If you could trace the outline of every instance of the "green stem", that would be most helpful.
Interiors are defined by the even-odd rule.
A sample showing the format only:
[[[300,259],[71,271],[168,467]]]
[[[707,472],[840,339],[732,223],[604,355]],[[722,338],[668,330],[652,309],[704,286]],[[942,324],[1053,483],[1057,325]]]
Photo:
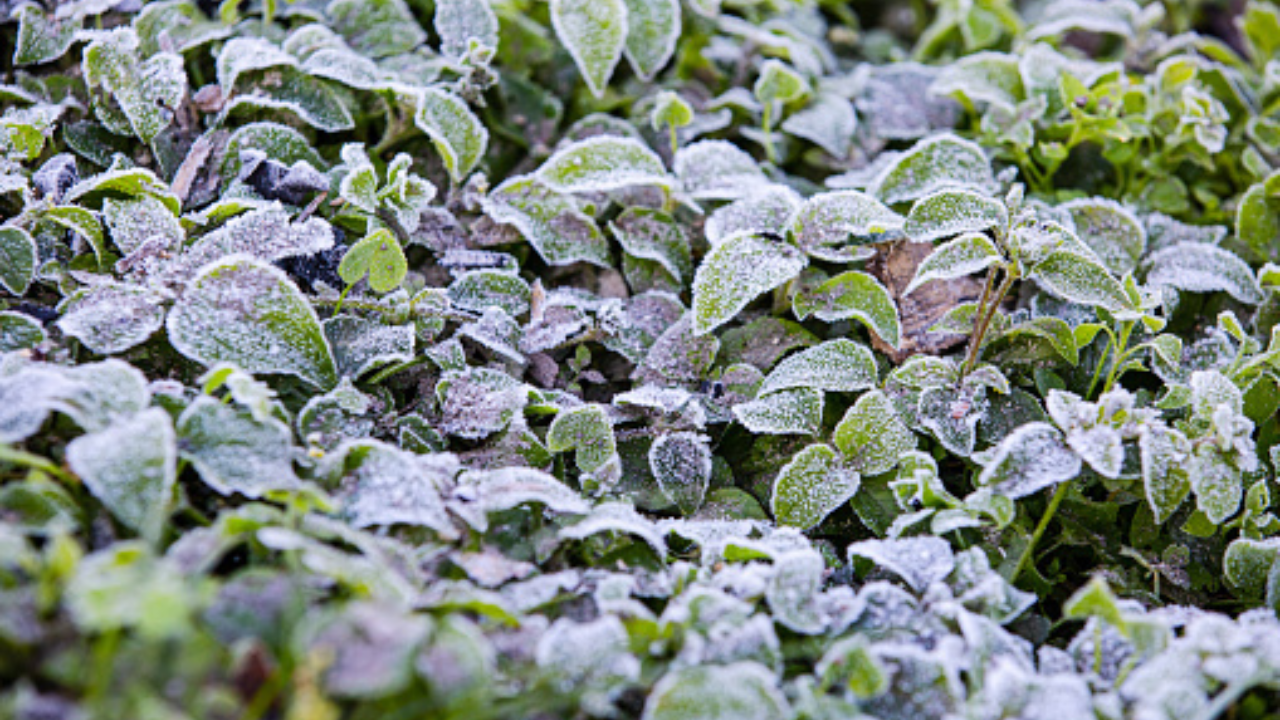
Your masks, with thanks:
[[[762,130],[766,155],[769,162],[776,165],[776,152],[772,138],[772,103],[767,103],[764,108],[762,119]]]
[[[970,343],[962,369],[962,375],[967,375],[976,363],[981,343],[981,336],[984,332],[982,326],[985,309],[995,285],[995,280],[998,270],[995,266],[988,270],[987,278],[974,320],[974,327],[971,334]]]
[[[1103,389],[1102,394],[1110,392],[1118,378],[1118,374],[1128,357],[1128,345],[1135,322],[1133,321],[1125,321],[1122,325],[1122,330],[1116,353],[1115,358]]]
[[[1045,533],[1050,523],[1069,490],[1070,484],[1069,481],[1060,484],[1050,501],[1049,505],[1036,528],[1028,544],[1021,555],[1010,579],[1010,584],[1015,583],[1020,574],[1031,561],[1035,549]]]
[[[669,131],[669,138],[671,151],[673,158],[678,150],[678,141],[677,130],[676,125],[670,124],[668,125]]]
[[[1102,370],[1106,363],[1112,349],[1116,344],[1116,338],[1109,328],[1104,327],[1109,339],[1097,364],[1085,397],[1087,399],[1092,397],[1097,384],[1101,377]]]
[[[1224,714],[1250,690],[1263,680],[1263,676],[1256,674],[1232,682],[1222,691],[1214,699],[1198,716],[1198,720],[1214,720]]]
[[[396,364],[387,367],[377,373],[368,380],[368,383],[374,385],[379,384],[391,376],[404,370],[419,366],[428,362],[429,358],[422,356],[409,361]]]
[[[58,478],[68,483],[77,484],[78,480],[76,476],[58,466],[48,459],[38,455],[0,444],[0,461],[22,466],[41,471]]]
[[[340,312],[342,308],[344,300],[354,285],[352,284],[343,289],[333,309],[333,316],[337,316]]]
[[[962,375],[966,375],[973,370],[980,356],[983,340],[995,316],[1017,277],[1013,269],[1006,267],[1004,277],[993,297],[993,301],[986,305],[988,298],[985,289],[983,301],[979,307],[979,323],[976,327],[964,365]],[[994,267],[988,277],[988,286],[994,279]]]

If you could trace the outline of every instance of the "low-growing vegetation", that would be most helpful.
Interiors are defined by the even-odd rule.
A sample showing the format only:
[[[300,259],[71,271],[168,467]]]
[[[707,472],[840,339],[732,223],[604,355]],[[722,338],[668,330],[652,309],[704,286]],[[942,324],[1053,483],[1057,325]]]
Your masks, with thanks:
[[[949,719],[1252,720],[1280,715],[1280,521],[1272,511],[1280,449],[1280,6],[1259,0],[288,0],[0,1],[0,716],[24,719],[141,718],[332,720],[339,718]]]

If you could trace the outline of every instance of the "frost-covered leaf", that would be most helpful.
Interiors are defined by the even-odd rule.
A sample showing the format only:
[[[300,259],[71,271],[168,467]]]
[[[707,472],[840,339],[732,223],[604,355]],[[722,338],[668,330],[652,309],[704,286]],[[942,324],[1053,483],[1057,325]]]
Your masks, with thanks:
[[[903,227],[904,219],[873,197],[855,190],[819,193],[807,200],[790,221],[790,228],[797,242],[803,249],[821,259],[832,261],[847,261],[857,259],[845,246],[855,246],[882,241]]]
[[[327,132],[339,132],[355,128],[355,122],[349,109],[331,83],[291,66],[279,66],[264,70],[254,70],[240,73],[237,77],[235,91],[223,110],[228,114],[244,106],[249,113],[255,108],[277,109],[291,112],[304,122],[319,130]]]
[[[1169,287],[1196,293],[1226,292],[1242,303],[1259,304],[1263,297],[1253,273],[1247,264],[1236,255],[1219,247],[1197,243],[1181,243],[1150,254],[1143,264],[1147,267],[1147,284],[1151,286]]]
[[[1270,196],[1264,183],[1257,183],[1249,188],[1241,198],[1235,217],[1235,231],[1237,236],[1260,257],[1273,257],[1280,245],[1276,238],[1280,237],[1280,202],[1275,198]]]
[[[1100,425],[1090,428],[1075,429],[1067,432],[1067,444],[1087,464],[1101,476],[1114,479],[1118,477],[1121,471],[1124,459],[1124,450],[1120,432],[1114,428],[1104,425]]]
[[[331,20],[333,29],[343,35],[349,45],[360,53],[373,58],[380,58],[408,52],[425,42],[426,34],[418,23],[409,6],[402,0],[333,0],[326,6],[326,12]]]
[[[20,297],[25,294],[33,278],[38,258],[37,246],[29,233],[18,227],[0,228],[0,285],[13,295]]]
[[[797,295],[793,301],[793,307],[798,318],[802,320],[811,315],[825,322],[834,322],[847,319],[858,319],[889,345],[897,348],[901,342],[901,327],[896,306],[887,289],[871,275],[858,271],[850,271],[833,277],[812,290]]]
[[[461,57],[467,52],[470,42],[474,40],[491,49],[497,49],[499,40],[499,21],[488,0],[439,0],[435,5],[434,27],[441,40],[440,48],[443,53],[455,57]]]
[[[206,235],[193,243],[176,259],[163,267],[163,273],[176,283],[188,280],[206,265],[234,254],[249,256],[261,261],[274,262],[285,258],[316,254],[334,246],[334,233],[329,224],[322,219],[313,217],[301,222],[292,222],[289,213],[278,202],[232,219],[219,229]]]
[[[79,437],[67,445],[67,462],[92,494],[123,523],[147,539],[158,539],[167,518],[176,479],[177,442],[170,418],[164,410],[155,407],[129,418],[118,420],[108,428]]]
[[[536,503],[560,513],[584,515],[590,511],[590,506],[578,492],[546,473],[530,468],[506,467],[497,470],[465,472],[459,479],[460,485],[475,487],[479,494],[478,502],[486,513],[495,513],[509,510],[523,504]]]
[[[227,42],[218,53],[216,67],[218,82],[224,93],[230,93],[234,88],[241,74],[253,71],[282,66],[296,66],[297,62],[293,56],[282,50],[275,44],[261,38],[237,37]]]
[[[1146,250],[1147,236],[1145,227],[1133,213],[1114,201],[1103,198],[1088,198],[1071,201],[1059,206],[1060,210],[1068,212],[1074,224],[1076,233],[1099,257],[1110,271],[1117,276],[1122,276],[1134,270]]]
[[[105,283],[78,290],[64,302],[63,315],[57,322],[58,328],[67,335],[77,339],[94,352],[107,355],[123,352],[143,343],[163,325],[164,319],[163,297],[145,287],[114,283]]]
[[[768,234],[781,235],[785,233],[791,218],[801,206],[802,198],[793,190],[781,185],[762,185],[754,191],[737,200],[714,211],[707,219],[704,230],[707,241],[712,245],[717,245],[724,239],[740,233]]]
[[[974,274],[1002,261],[1002,257],[994,242],[986,234],[974,233],[967,233],[939,246],[917,267],[915,276],[905,290],[903,295],[909,294],[928,282],[939,280],[950,280]]]
[[[1241,469],[1234,464],[1229,456],[1215,447],[1209,445],[1196,447],[1188,461],[1187,474],[1196,497],[1197,508],[1215,525],[1219,525],[1238,511],[1244,494]]]
[[[762,104],[767,105],[780,102],[786,103],[801,97],[810,90],[808,84],[802,76],[786,64],[776,59],[769,59],[763,64],[753,89],[753,94]]]
[[[141,41],[140,48],[143,54],[149,56],[167,49],[179,53],[225,38],[232,33],[232,29],[219,22],[210,20],[195,3],[187,0],[149,3],[134,19],[132,24]]]
[[[671,671],[657,682],[648,698],[642,716],[643,720],[685,720],[692,717],[701,720],[763,720],[790,716],[790,709],[785,698],[777,687],[774,674],[763,666],[753,662],[740,662],[727,665],[697,665]]]
[[[681,6],[679,0],[625,0],[627,33],[624,53],[629,63],[641,79],[650,82],[674,54],[682,27]]]
[[[549,188],[557,192],[571,193],[604,192],[638,186],[655,185],[668,188],[671,181],[661,160],[654,152],[635,139],[610,135],[601,135],[573,143],[557,151],[537,170],[537,177]]]
[[[1046,423],[1034,422],[1020,427],[1003,439],[997,447],[993,456],[978,478],[979,485],[1011,498],[1025,497],[1047,487],[1071,480],[1080,473],[1082,465],[1080,457],[1064,444],[1062,433]]]
[[[101,223],[93,213],[79,206],[70,205],[51,208],[45,212],[45,218],[54,222],[77,234],[88,242],[99,262],[104,260],[107,252]]]
[[[559,531],[559,537],[579,540],[606,532],[630,535],[642,541],[651,548],[658,558],[665,558],[667,553],[666,544],[658,527],[636,511],[631,504],[620,502],[605,502],[596,506],[588,516],[572,525],[566,526]]]
[[[180,455],[194,466],[206,484],[224,495],[238,493],[250,498],[260,497],[266,490],[291,487],[297,483],[291,460],[292,435],[287,425],[275,418],[255,418],[251,411],[222,403],[208,396],[198,398],[184,410],[176,423]]]
[[[534,248],[544,261],[551,265],[568,265],[577,262],[586,262],[603,267],[613,266],[607,241],[592,217],[583,212],[573,197],[556,193],[545,186],[535,176],[517,176],[508,180],[489,193],[482,203],[485,213],[496,222],[513,225]]]
[[[567,618],[561,618],[551,625],[538,641],[535,656],[538,666],[561,681],[581,689],[584,696],[582,702],[587,712],[602,712],[610,708],[612,698],[625,687],[639,679],[640,661],[631,654],[627,629],[616,615],[604,615],[590,622],[576,622]]]
[[[782,130],[812,142],[836,158],[846,158],[851,151],[857,126],[857,118],[853,106],[847,99],[831,93],[821,93],[803,109],[789,116],[781,125]]]
[[[873,387],[877,381],[877,370],[873,353],[865,346],[847,339],[837,339],[828,341],[786,358],[766,377],[759,390],[760,396],[792,388],[807,388],[835,392],[852,392]]]
[[[463,275],[451,284],[447,291],[450,302],[454,307],[478,313],[484,312],[488,307],[496,306],[513,316],[519,316],[528,311],[531,295],[530,286],[522,278],[515,274],[496,270],[476,270]]]
[[[408,686],[412,679],[411,659],[428,632],[427,618],[406,613],[390,603],[365,600],[356,600],[344,606],[315,609],[305,617],[296,632],[295,642],[300,653],[331,658],[322,676],[325,691],[334,696],[348,698],[377,698],[394,693]]]
[[[629,255],[658,263],[678,281],[687,281],[694,275],[689,238],[681,225],[670,215],[660,211],[641,208],[629,208],[610,224],[610,230]]]
[[[942,581],[954,570],[956,562],[950,546],[944,539],[936,537],[916,537],[891,540],[868,540],[855,543],[849,546],[847,551],[851,561],[855,558],[865,558],[872,561],[875,565],[890,571],[902,578],[915,591],[922,592],[931,585]]]
[[[1280,554],[1280,538],[1254,539],[1241,537],[1231,542],[1223,555],[1223,571],[1227,581],[1243,595],[1247,597],[1260,597],[1266,591],[1273,565]]]
[[[737,420],[753,433],[762,434],[789,434],[816,435],[820,428],[824,395],[819,391],[808,387],[779,391],[756,400],[734,406],[733,413]]]
[[[57,59],[66,53],[74,42],[82,23],[80,17],[60,19],[46,15],[39,3],[22,3],[13,14],[20,24],[16,39],[16,46],[13,56],[13,65],[32,65],[44,63]]]
[[[867,475],[876,475],[887,472],[897,466],[900,460],[916,447],[916,437],[897,414],[890,399],[881,391],[874,390],[861,396],[847,412],[833,432],[832,441],[844,456],[848,464]]]
[[[976,233],[1005,226],[1008,221],[1008,212],[1000,201],[972,191],[956,189],[944,191],[930,195],[916,202],[908,215],[903,229],[914,242],[928,242],[965,233]]]
[[[992,52],[981,52],[958,59],[950,64],[943,70],[930,88],[930,92],[940,95],[953,95],[964,99],[971,103],[982,102],[1011,111],[1025,93],[1017,56]]]
[[[795,277],[807,265],[804,258],[794,247],[749,234],[744,234],[725,240],[714,248],[703,260],[697,271],[693,287],[693,327],[696,334],[705,334],[729,321],[758,296],[783,284]]]
[[[1107,270],[1094,259],[1070,250],[1057,250],[1033,267],[1033,276],[1040,285],[1056,296],[1070,302],[1099,307],[1118,313],[1134,313],[1136,309],[1121,284]]]
[[[142,196],[121,202],[110,198],[104,200],[102,214],[113,241],[124,254],[132,253],[148,241],[157,240],[166,248],[177,247],[186,238],[176,216],[164,202],[152,196]]]
[[[949,188],[961,188],[986,193],[995,187],[995,180],[989,161],[979,146],[950,134],[944,134],[920,141],[876,176],[867,192],[889,205],[915,200]]]
[[[827,445],[811,445],[798,453],[781,470],[774,481],[771,497],[771,512],[780,525],[806,530],[817,526],[833,511],[849,500],[860,488],[860,474],[844,466],[839,455]]]
[[[622,56],[628,37],[628,9],[625,0],[551,0],[551,20],[557,36],[573,58],[583,78],[595,97],[603,97],[610,77]]]
[[[478,439],[487,437],[505,429],[528,401],[528,395],[524,386],[505,372],[484,368],[469,368],[464,371],[448,371],[437,386],[436,393],[440,401],[442,418],[440,428],[448,434],[465,439]]]
[[[1160,523],[1166,522],[1181,505],[1190,492],[1191,486],[1187,467],[1192,446],[1182,433],[1173,429],[1150,423],[1140,430],[1139,445],[1142,479],[1146,498],[1156,521]]]
[[[221,362],[231,362],[251,372],[292,374],[320,388],[329,388],[336,384],[338,377],[335,361],[315,311],[284,273],[259,261],[241,256],[232,256],[203,268],[170,312],[167,323],[170,341],[179,352],[196,361],[209,365]]]
[[[446,538],[456,537],[457,532],[448,515],[442,493],[458,470],[457,460],[449,455],[419,456],[375,440],[362,439],[339,448],[331,457],[342,464],[334,469],[342,476],[342,510],[355,527],[384,526],[403,524],[427,527]]]
[[[422,89],[418,102],[418,108],[414,118],[417,126],[426,133],[441,156],[454,183],[461,183],[472,171],[484,156],[488,148],[489,136],[488,130],[462,99],[451,93],[435,87]]]
[[[818,635],[826,628],[827,620],[819,605],[825,570],[825,563],[822,554],[810,549],[781,553],[774,562],[774,572],[766,592],[766,598],[775,620],[793,632],[810,635]]]
[[[179,106],[187,90],[187,79],[181,56],[173,53],[161,53],[142,60],[139,55],[139,38],[131,28],[124,27],[99,36],[84,49],[82,62],[85,80],[90,88],[102,88],[112,96],[124,114],[134,134],[145,142],[150,142],[170,123],[172,114]]]
[[[22,314],[13,312],[0,312],[0,354],[26,349],[34,348],[46,341],[47,336],[40,324],[34,319]]]
[[[324,334],[332,350],[338,372],[345,377],[358,378],[375,368],[395,362],[408,362],[413,358],[415,333],[412,325],[387,325],[362,317],[347,315],[341,315],[322,322]]]
[[[338,268],[338,273],[344,282],[351,285],[367,277],[370,289],[379,293],[385,293],[398,288],[403,281],[408,269],[407,261],[397,238],[389,229],[381,228],[368,235],[350,247]]]
[[[696,200],[732,200],[744,197],[768,185],[769,181],[754,158],[730,142],[721,140],[706,140],[682,148],[677,152],[673,165],[675,174],[683,191]]]
[[[691,432],[677,432],[664,435],[654,441],[648,453],[650,468],[661,489],[681,510],[685,515],[692,515],[702,506],[712,473],[712,457],[707,437]]]
[[[583,486],[592,491],[608,490],[619,480],[621,469],[614,432],[604,408],[598,405],[589,405],[559,412],[547,432],[546,442],[548,451],[557,453],[575,450],[575,463],[583,475]]]
[[[259,150],[269,158],[289,167],[302,160],[317,168],[327,167],[305,136],[292,127],[271,122],[257,122],[238,127],[227,140],[226,153],[219,172],[225,177],[239,177],[243,152],[251,150]]]

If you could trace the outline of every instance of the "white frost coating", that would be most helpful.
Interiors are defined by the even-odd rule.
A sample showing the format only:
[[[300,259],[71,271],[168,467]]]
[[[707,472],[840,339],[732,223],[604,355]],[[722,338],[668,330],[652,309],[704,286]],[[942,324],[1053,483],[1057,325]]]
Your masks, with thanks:
[[[503,512],[524,504],[533,503],[541,504],[557,513],[584,515],[590,512],[591,507],[577,492],[550,474],[532,468],[506,467],[494,470],[465,472],[459,479],[459,486],[471,486],[478,491],[478,498],[468,501],[479,504],[485,513]]]
[[[667,64],[674,53],[682,29],[681,5],[679,0],[624,0],[627,7],[627,35],[624,53],[631,66],[644,81],[650,81]]]
[[[488,307],[480,318],[475,321],[464,324],[459,328],[458,333],[473,340],[516,364],[523,364],[527,361],[520,349],[523,334],[519,325],[506,311],[497,307]]]
[[[275,418],[255,418],[250,411],[225,404],[211,397],[204,396],[197,399],[183,411],[176,424],[178,434],[182,441],[180,454],[193,464],[206,484],[223,495],[238,493],[250,498],[260,497],[268,489],[292,487],[298,482],[292,466],[292,434],[287,425]]]
[[[857,118],[851,103],[843,97],[830,93],[821,93],[803,109],[789,116],[781,125],[781,130],[814,143],[834,157],[841,159],[848,157],[853,145],[854,135],[857,129]]]
[[[338,377],[335,361],[315,311],[283,272],[250,257],[233,255],[203,268],[169,314],[167,324],[170,341],[177,350],[191,359],[210,365],[220,362],[232,362],[252,373],[282,373],[295,375],[318,387],[329,388],[336,384]]]
[[[729,236],[742,233],[783,235],[787,230],[789,220],[803,203],[803,198],[795,191],[783,185],[768,184],[760,186],[754,191],[739,199],[712,212],[705,224],[704,233],[708,243],[714,246]]]
[[[79,340],[96,353],[107,355],[123,352],[143,343],[164,324],[163,297],[143,287],[117,283],[105,283],[80,290],[67,299],[61,318],[55,323],[63,333]]]
[[[937,95],[963,95],[972,103],[984,102],[1012,113],[1024,93],[1018,58],[1014,55],[992,52],[980,52],[957,59],[946,66],[930,88],[930,92]]]
[[[745,197],[770,183],[755,159],[728,141],[718,140],[707,140],[679,149],[673,162],[674,172],[684,192],[696,200],[734,200]]]
[[[120,520],[145,538],[157,540],[167,518],[172,489],[176,481],[177,443],[168,413],[159,408],[152,408],[127,419],[118,420],[109,428],[78,437],[68,444],[66,453],[68,464],[94,496]]]
[[[353,128],[355,123],[349,109],[332,87],[323,80],[313,77],[300,69],[289,66],[279,66],[264,70],[253,70],[238,76],[239,87],[224,107],[224,115],[230,115],[240,107],[282,109],[296,114],[298,118],[318,129],[328,132],[337,132]]]
[[[185,236],[178,219],[166,204],[155,197],[143,196],[123,201],[108,198],[103,201],[103,215],[112,238],[118,248],[125,254],[133,252],[145,242],[158,238],[169,248],[182,242]]]
[[[624,685],[639,680],[640,662],[630,653],[628,632],[618,616],[610,614],[589,622],[579,623],[567,618],[558,619],[539,639],[535,654],[537,665],[565,686],[584,689],[583,702],[591,715],[609,706],[611,696]]]
[[[296,58],[278,48],[275,44],[259,38],[236,37],[227,42],[223,47],[217,58],[217,74],[218,82],[225,96],[229,96],[240,74],[250,71],[282,66],[297,66]]]
[[[978,477],[978,486],[992,487],[996,492],[1014,499],[1032,494],[1040,490],[1072,479],[1080,473],[1082,465],[1080,457],[1063,443],[1062,432],[1044,422],[1032,422],[1019,427],[1003,439],[997,447],[991,460]]]
[[[766,599],[775,620],[793,632],[811,635],[819,634],[826,629],[828,617],[818,608],[821,597],[825,563],[821,554],[813,549],[805,549],[781,554],[774,563],[774,572],[766,592]]]
[[[1120,433],[1112,427],[1101,425],[1089,428],[1080,428],[1068,432],[1066,438],[1068,446],[1086,463],[1099,474],[1108,478],[1117,478],[1121,472],[1124,456],[1124,450]]]
[[[163,276],[166,281],[176,283],[188,280],[206,265],[232,255],[248,256],[261,261],[272,262],[289,257],[311,255],[333,247],[333,230],[325,220],[313,217],[299,223],[291,222],[291,216],[278,201],[267,207],[252,211],[228,221],[224,226],[194,242],[177,260],[165,266]]]
[[[640,208],[630,208],[610,224],[610,229],[629,255],[658,263],[680,282],[687,282],[693,276],[693,265],[689,238],[683,227],[668,214],[658,211]]]
[[[783,284],[797,276],[808,262],[795,247],[748,234],[744,234],[726,239],[707,254],[698,268],[693,285],[693,330],[696,335],[702,335],[729,321],[758,296]]]
[[[997,185],[989,161],[979,145],[946,132],[918,142],[873,180],[868,192],[890,206],[920,198],[948,188],[959,187],[984,192],[993,190]]]
[[[385,526],[404,524],[429,527],[447,540],[456,537],[457,531],[449,517],[441,494],[443,485],[451,480],[446,465],[420,461],[418,456],[388,444],[373,440],[358,440],[334,452],[334,457],[345,457],[347,464],[356,466],[343,477],[341,495],[343,511],[354,527]]]
[[[761,396],[787,389],[804,387],[831,392],[852,392],[869,388],[875,385],[877,380],[877,370],[874,356],[870,349],[859,343],[844,338],[828,341],[788,357],[776,366],[765,379],[759,390]]]
[[[664,494],[680,507],[684,515],[692,515],[701,507],[710,481],[712,470],[712,457],[707,438],[700,434],[689,432],[678,432],[661,436],[651,445],[648,455],[650,468]]]
[[[874,390],[861,396],[847,412],[833,432],[832,440],[853,467],[868,475],[877,475],[888,471],[897,466],[902,458],[915,449],[917,440],[914,434],[899,417],[890,399],[881,390]]]
[[[1134,313],[1135,309],[1123,287],[1103,266],[1090,257],[1069,250],[1056,250],[1032,269],[1032,275],[1040,286],[1057,296],[1068,301],[1103,308],[1116,313]]]
[[[737,662],[729,665],[695,665],[670,671],[656,683],[646,703],[642,720],[767,720],[792,716],[784,694],[778,689],[775,673],[755,662]]]
[[[557,535],[562,538],[579,540],[604,532],[612,532],[632,535],[648,544],[658,557],[666,557],[666,545],[662,534],[652,522],[637,512],[631,504],[620,502],[607,502],[596,506],[588,516],[575,524],[562,528]]]
[[[492,49],[497,49],[499,40],[499,29],[498,18],[490,6],[489,0],[437,0],[434,19],[434,26],[441,39],[441,52],[452,57],[460,57],[467,52],[470,40],[477,40],[483,45]]]
[[[586,262],[602,267],[613,267],[607,241],[592,217],[583,212],[575,198],[552,191],[532,176],[516,176],[501,184],[481,200],[483,210],[493,221],[515,227],[545,262],[551,265],[568,265],[577,262]]]
[[[1002,257],[994,242],[986,234],[970,233],[956,238],[940,246],[931,254],[924,259],[917,268],[915,276],[904,292],[907,296],[926,283],[937,280],[948,280],[964,277],[984,270],[988,267],[1001,261]]]
[[[981,194],[965,190],[946,190],[921,199],[912,207],[903,229],[914,242],[929,242],[963,233],[984,231],[994,228],[1002,228],[1008,224],[1008,213],[1003,203]]]
[[[780,391],[756,400],[734,406],[733,413],[736,419],[752,432],[758,434],[789,434],[816,435],[820,428],[824,396],[822,392],[811,388],[798,388]]]
[[[1082,198],[1059,205],[1058,209],[1068,212],[1073,222],[1076,235],[1093,250],[1112,273],[1120,277],[1134,270],[1145,252],[1147,244],[1146,228],[1133,212],[1116,202],[1106,198]]]
[[[1151,254],[1144,263],[1147,268],[1147,284],[1151,286],[1163,286],[1196,293],[1226,292],[1241,302],[1255,304],[1262,302],[1264,296],[1251,269],[1234,253],[1212,245],[1184,242]]]
[[[332,349],[339,374],[356,379],[376,367],[396,362],[407,362],[413,358],[415,337],[413,325],[392,326],[361,317],[343,315],[323,321],[324,333]]]
[[[856,557],[869,559],[878,566],[890,571],[902,578],[915,592],[922,592],[935,583],[942,582],[955,569],[955,558],[947,541],[941,538],[929,536],[889,540],[870,540],[858,542],[849,546],[847,551],[851,562]]]
[[[429,136],[440,155],[454,183],[459,183],[468,176],[483,157],[488,147],[489,135],[487,128],[460,97],[435,87],[428,87],[421,91],[414,123]]]
[[[1041,17],[1028,31],[1028,40],[1062,35],[1071,31],[1117,35],[1130,38],[1142,13],[1141,7],[1130,0],[1107,0],[1100,2],[1089,0],[1058,0],[1047,5]]]
[[[628,32],[628,17],[627,4],[622,0],[552,0],[550,11],[552,23],[558,37],[572,56],[589,88],[596,97],[603,97],[610,77],[623,54]]]
[[[861,239],[861,244],[878,239],[882,236],[901,230],[904,225],[904,218],[870,195],[856,190],[844,190],[817,194],[809,198],[788,223],[799,245],[811,253],[815,248],[840,246],[850,236]]]
[[[802,320],[811,315],[827,323],[852,318],[862,322],[884,341],[895,348],[901,343],[901,325],[897,307],[887,289],[872,275],[858,271],[849,271],[829,279],[808,293],[798,294],[793,300],[793,309],[798,319]]]
[[[606,192],[630,187],[654,185],[668,187],[673,184],[660,158],[650,149],[635,139],[606,135],[601,135],[573,143],[557,151],[539,169],[535,175],[552,191],[568,193]]]
[[[820,524],[826,516],[849,500],[860,487],[860,474],[842,465],[838,454],[827,445],[809,445],[781,469],[773,484],[770,505],[775,521],[781,525],[807,530]]]

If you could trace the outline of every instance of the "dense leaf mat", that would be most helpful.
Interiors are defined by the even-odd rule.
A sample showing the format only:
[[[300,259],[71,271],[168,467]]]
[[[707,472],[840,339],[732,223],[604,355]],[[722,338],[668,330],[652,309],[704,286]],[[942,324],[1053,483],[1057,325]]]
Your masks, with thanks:
[[[1280,449],[1280,5],[1228,0],[853,0],[7,0],[0,8],[0,716],[25,720],[491,718],[1260,719],[1280,715],[1280,520],[1271,511]]]

